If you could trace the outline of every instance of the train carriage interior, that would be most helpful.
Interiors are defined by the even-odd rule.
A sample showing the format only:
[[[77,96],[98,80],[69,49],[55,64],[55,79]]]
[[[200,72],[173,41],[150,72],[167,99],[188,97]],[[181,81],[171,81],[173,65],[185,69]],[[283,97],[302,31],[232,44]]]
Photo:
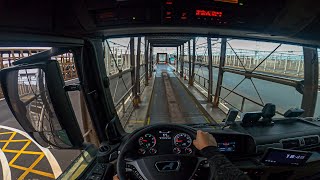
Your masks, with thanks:
[[[71,162],[62,167],[62,172],[52,177],[58,179],[112,179],[116,173],[120,179],[160,180],[181,179],[208,179],[210,166],[208,162],[192,144],[198,129],[207,132],[216,137],[218,150],[251,179],[320,179],[320,84],[319,80],[320,16],[320,2],[308,0],[272,0],[266,1],[244,0],[63,0],[33,1],[0,0],[0,99],[4,98],[18,125],[39,145],[53,152],[77,152]],[[5,121],[0,120],[0,125],[5,125]]]

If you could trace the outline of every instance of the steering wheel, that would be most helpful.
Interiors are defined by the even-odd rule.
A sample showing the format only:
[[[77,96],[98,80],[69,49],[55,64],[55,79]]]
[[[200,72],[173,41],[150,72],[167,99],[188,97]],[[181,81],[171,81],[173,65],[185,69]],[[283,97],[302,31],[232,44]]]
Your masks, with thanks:
[[[192,139],[195,139],[196,135],[196,131],[192,128],[186,126],[173,124],[157,124],[153,125],[150,125],[138,130],[129,137],[125,143],[120,151],[117,162],[117,173],[120,180],[126,180],[126,170],[130,170],[134,172],[134,173],[138,179],[146,179],[151,180],[155,179],[160,180],[168,180],[187,179],[191,179],[194,175],[200,165],[203,165],[206,159],[197,155],[168,154],[162,155],[156,155],[144,157],[140,157],[136,159],[130,156],[128,152],[133,151],[134,144],[138,141],[139,137],[143,136],[143,135],[151,130],[173,130],[183,132],[189,134]],[[195,154],[200,154],[196,152]]]

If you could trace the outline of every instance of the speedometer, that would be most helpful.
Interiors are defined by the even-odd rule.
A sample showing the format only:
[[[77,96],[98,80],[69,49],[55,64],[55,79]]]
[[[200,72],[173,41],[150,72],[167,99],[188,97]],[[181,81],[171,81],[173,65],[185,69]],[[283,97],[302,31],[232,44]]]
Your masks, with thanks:
[[[145,135],[139,138],[139,145],[144,148],[148,149],[155,146],[156,142],[156,138],[151,134],[145,134]]]
[[[181,133],[177,134],[174,138],[174,142],[175,146],[182,148],[186,148],[190,146],[192,142],[192,140],[190,136],[188,134],[184,133]]]

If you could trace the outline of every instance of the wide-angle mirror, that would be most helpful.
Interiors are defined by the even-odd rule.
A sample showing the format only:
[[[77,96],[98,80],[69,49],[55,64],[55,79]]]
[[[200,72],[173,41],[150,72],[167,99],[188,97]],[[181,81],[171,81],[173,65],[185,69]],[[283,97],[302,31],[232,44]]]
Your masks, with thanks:
[[[49,60],[34,64],[27,64],[18,65],[8,68],[2,70],[0,75],[3,92],[7,102],[12,112],[22,127],[41,145],[45,147],[52,146],[56,148],[66,149],[73,148],[81,148],[83,143],[83,138],[68,96],[64,88],[64,84],[59,67],[59,63],[57,61]]]

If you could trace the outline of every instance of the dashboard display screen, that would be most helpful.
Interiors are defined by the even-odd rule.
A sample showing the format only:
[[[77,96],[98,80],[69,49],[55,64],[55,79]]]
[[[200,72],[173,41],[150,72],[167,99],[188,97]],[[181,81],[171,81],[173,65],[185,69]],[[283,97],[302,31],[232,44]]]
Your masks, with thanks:
[[[220,152],[234,152],[236,149],[236,142],[232,141],[234,142],[230,142],[216,143],[218,144],[218,148]]]
[[[309,158],[312,154],[313,153],[301,151],[297,151],[281,149],[269,148],[267,152],[264,156],[261,161],[265,164],[267,165],[274,166],[284,165],[285,166],[299,166],[305,164],[305,163]]]
[[[171,140],[172,139],[171,135],[171,131],[163,130],[161,130],[157,133],[159,133],[159,140]]]

